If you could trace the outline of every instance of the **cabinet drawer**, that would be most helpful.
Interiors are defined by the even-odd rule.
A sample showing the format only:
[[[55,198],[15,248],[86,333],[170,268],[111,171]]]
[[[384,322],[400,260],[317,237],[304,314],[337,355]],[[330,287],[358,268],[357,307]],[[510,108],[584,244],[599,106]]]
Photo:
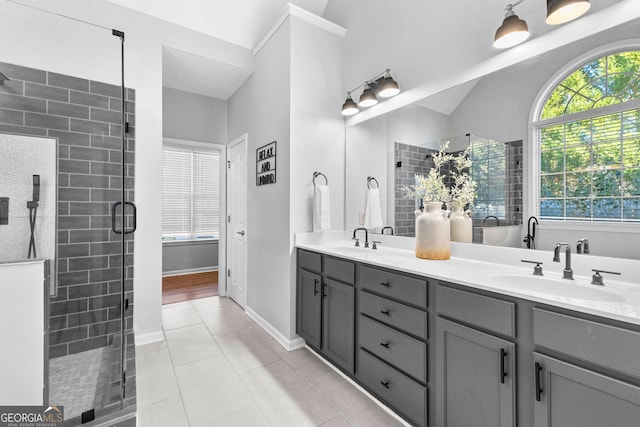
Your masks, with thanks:
[[[358,352],[358,376],[361,382],[372,392],[397,410],[414,424],[420,426],[425,426],[427,418],[427,393],[425,388],[401,373],[372,356],[360,348]]]
[[[360,284],[362,288],[426,309],[427,305],[427,283],[426,281],[369,267],[364,265],[361,267]]]
[[[437,286],[436,291],[436,308],[439,314],[506,336],[514,338],[516,334],[515,321],[515,304],[511,302],[501,300],[467,292],[443,286]]]
[[[542,346],[553,350],[627,374],[640,378],[640,333],[630,330],[578,318],[541,309],[533,308],[533,327],[534,343],[538,346]]]
[[[324,260],[324,272],[327,276],[341,281],[346,283],[353,284],[355,283],[355,266],[352,262],[346,261],[331,257],[325,255]]]
[[[365,292],[359,292],[359,309],[361,313],[395,327],[426,340],[427,336],[428,326],[427,313],[423,311]]]
[[[361,315],[359,318],[359,331],[358,340],[359,346],[374,354],[417,379],[425,383],[427,378],[426,371],[427,362],[426,343],[422,342],[366,317]]]
[[[312,271],[321,272],[321,256],[320,254],[303,250],[298,250],[298,259],[299,267]]]

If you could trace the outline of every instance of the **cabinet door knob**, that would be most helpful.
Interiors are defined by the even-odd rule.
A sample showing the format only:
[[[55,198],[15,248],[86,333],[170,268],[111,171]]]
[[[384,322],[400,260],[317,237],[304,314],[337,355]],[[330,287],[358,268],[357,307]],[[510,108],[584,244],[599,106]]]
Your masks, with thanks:
[[[380,313],[387,316],[390,316],[390,312],[387,308],[387,310],[381,310]]]
[[[386,287],[390,287],[390,286],[389,282],[381,282],[380,285]]]
[[[380,381],[380,384],[386,388],[387,389],[389,389],[389,381]]]
[[[389,343],[387,342],[382,342],[379,344],[383,347],[388,349],[389,347]]]

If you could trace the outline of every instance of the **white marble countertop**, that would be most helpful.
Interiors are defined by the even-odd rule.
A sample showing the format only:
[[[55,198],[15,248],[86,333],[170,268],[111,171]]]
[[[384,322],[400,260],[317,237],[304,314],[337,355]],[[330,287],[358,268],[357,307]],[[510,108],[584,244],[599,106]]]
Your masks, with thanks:
[[[452,256],[450,260],[443,261],[425,260],[416,258],[413,251],[414,238],[375,235],[375,240],[383,241],[376,250],[355,247],[348,232],[326,232],[322,233],[296,233],[296,247],[382,267],[515,297],[640,325],[640,261],[572,254],[572,265],[575,277],[574,281],[562,279],[562,270],[565,265],[564,249],[559,263],[552,262],[552,251],[531,250],[451,243]],[[603,275],[605,286],[591,285],[592,268],[622,272],[621,276]],[[520,259],[543,261],[543,278],[532,275],[534,264],[523,264]]]

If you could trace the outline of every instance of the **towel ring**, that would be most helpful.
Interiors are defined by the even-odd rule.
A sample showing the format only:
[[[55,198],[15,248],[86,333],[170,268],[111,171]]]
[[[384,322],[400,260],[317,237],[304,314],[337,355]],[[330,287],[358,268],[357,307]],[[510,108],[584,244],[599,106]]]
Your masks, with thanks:
[[[317,177],[320,176],[324,177],[325,181],[325,185],[328,185],[328,178],[323,173],[319,172],[314,172],[313,175],[313,184],[316,185],[317,185],[316,180]]]
[[[376,185],[377,186],[374,188],[379,188],[379,184],[376,178],[374,177],[368,177],[367,180],[367,185],[368,189],[371,189],[371,184],[370,186],[371,181],[375,181]]]

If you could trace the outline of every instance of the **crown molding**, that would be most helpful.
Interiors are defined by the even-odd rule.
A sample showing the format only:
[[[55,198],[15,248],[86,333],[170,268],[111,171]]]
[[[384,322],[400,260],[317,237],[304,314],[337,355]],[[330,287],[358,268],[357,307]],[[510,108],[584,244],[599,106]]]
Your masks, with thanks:
[[[271,28],[267,31],[265,35],[256,45],[253,49],[253,55],[255,56],[266,44],[279,28],[290,16],[294,16],[317,27],[344,38],[346,35],[346,29],[334,23],[291,3],[287,3]]]

